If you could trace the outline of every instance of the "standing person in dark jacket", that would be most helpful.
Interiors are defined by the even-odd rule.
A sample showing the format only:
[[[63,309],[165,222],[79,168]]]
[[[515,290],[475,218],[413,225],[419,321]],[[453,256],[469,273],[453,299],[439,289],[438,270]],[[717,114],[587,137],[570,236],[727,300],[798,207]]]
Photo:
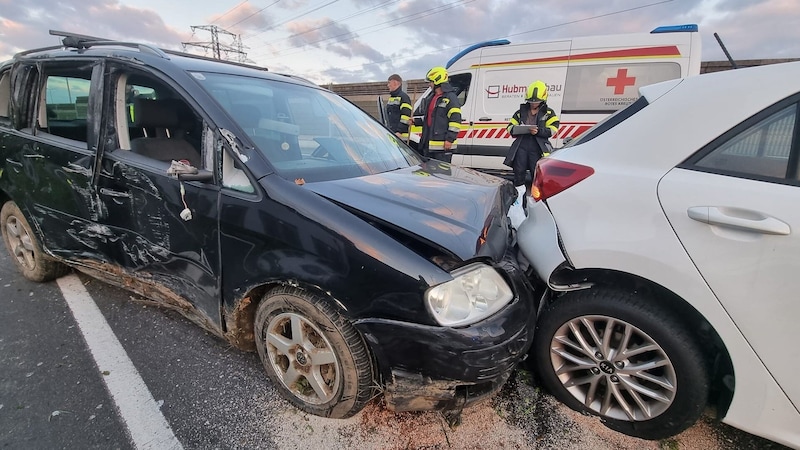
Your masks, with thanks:
[[[452,152],[457,148],[457,139],[461,125],[461,104],[453,88],[448,82],[448,75],[445,67],[434,67],[427,73],[426,78],[431,88],[431,92],[423,99],[414,115],[423,115],[422,126],[422,132],[419,149],[423,155],[443,161],[450,162],[452,158]]]
[[[552,152],[552,146],[548,139],[556,134],[559,126],[559,119],[555,112],[546,105],[548,93],[545,82],[538,80],[529,85],[526,92],[526,100],[514,114],[507,126],[508,132],[515,138],[504,161],[505,165],[512,167],[514,176],[513,181],[521,196],[525,196],[525,177],[528,170],[534,175],[537,161]]]
[[[390,96],[386,105],[386,110],[389,129],[405,142],[408,142],[409,134],[409,126],[411,117],[412,107],[410,99],[407,93],[402,90],[402,78],[397,74],[393,74],[388,77],[387,85],[390,92]]]

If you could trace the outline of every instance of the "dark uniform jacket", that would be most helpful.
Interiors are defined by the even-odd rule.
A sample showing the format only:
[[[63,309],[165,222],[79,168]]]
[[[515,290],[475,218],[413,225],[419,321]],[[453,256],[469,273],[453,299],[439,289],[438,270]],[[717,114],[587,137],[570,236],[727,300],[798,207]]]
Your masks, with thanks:
[[[523,103],[519,110],[515,112],[507,126],[508,132],[516,138],[512,144],[503,163],[508,166],[513,166],[513,161],[518,151],[535,151],[537,159],[542,157],[544,153],[552,153],[552,146],[549,141],[549,138],[556,134],[560,124],[559,119],[555,112],[544,103],[539,109],[535,119],[529,119],[523,123],[524,119],[529,113],[529,104]],[[538,131],[536,135],[531,135],[529,132],[514,128],[520,125],[538,125]]]
[[[386,105],[387,121],[387,125],[389,129],[396,133],[401,133],[402,137],[407,139],[412,108],[409,96],[400,88],[390,93],[390,96]]]
[[[427,115],[430,102],[435,96],[435,90],[431,91],[422,101],[414,115],[424,115],[422,126],[422,135],[420,141],[420,148],[429,151],[444,151],[444,141],[449,141],[453,143],[451,149],[455,149],[457,145],[456,141],[461,127],[461,104],[452,87],[449,83],[441,83],[443,93],[438,99],[433,113],[432,122],[429,127]]]

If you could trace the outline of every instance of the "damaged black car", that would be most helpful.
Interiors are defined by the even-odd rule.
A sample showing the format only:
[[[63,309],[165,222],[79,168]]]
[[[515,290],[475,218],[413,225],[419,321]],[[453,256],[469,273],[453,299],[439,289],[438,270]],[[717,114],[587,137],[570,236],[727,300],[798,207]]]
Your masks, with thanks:
[[[457,410],[498,390],[528,350],[535,321],[535,304],[529,283],[520,269],[507,212],[517,193],[508,181],[419,156],[379,123],[342,98],[307,81],[254,67],[159,49],[149,45],[52,32],[65,38],[61,46],[22,52],[0,66],[0,217],[4,242],[19,270],[30,280],[49,281],[74,269],[171,307],[240,349],[257,352],[269,377],[289,401],[307,413],[343,419],[360,411],[371,399],[382,395],[391,410]]]

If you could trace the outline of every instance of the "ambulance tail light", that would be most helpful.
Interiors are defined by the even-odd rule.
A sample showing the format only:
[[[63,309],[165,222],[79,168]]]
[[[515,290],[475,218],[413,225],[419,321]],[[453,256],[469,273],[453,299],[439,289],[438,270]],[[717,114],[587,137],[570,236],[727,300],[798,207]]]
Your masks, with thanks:
[[[578,164],[559,160],[551,158],[542,158],[537,164],[531,194],[535,201],[543,201],[561,192],[591,176],[594,172],[594,168]]]

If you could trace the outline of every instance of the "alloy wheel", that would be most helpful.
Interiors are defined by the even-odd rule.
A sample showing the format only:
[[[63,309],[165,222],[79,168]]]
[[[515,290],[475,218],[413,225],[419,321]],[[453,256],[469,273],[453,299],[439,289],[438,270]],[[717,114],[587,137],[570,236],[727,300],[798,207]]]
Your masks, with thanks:
[[[331,401],[336,396],[339,384],[340,375],[338,362],[331,343],[315,325],[302,316],[294,313],[284,313],[275,316],[268,326],[265,339],[269,360],[275,370],[281,377],[281,383],[294,394],[310,404],[321,404]]]
[[[10,216],[6,223],[7,237],[11,252],[16,258],[19,264],[30,270],[35,269],[36,265],[34,247],[29,231],[26,228],[15,216]]]
[[[578,317],[562,325],[553,336],[550,347],[550,359],[556,375],[566,390],[587,408],[602,416],[619,420],[636,421],[649,420],[665,412],[674,401],[677,390],[676,373],[672,363],[661,346],[648,335],[633,325],[612,317],[592,315]]]

